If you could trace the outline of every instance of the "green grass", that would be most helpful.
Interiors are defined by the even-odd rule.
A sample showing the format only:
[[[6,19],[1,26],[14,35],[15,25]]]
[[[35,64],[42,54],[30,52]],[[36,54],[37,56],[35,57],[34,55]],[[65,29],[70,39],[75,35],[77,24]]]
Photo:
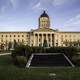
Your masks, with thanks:
[[[11,56],[0,56],[0,80],[53,80],[53,77],[49,76],[50,73],[56,73],[56,79],[54,80],[80,80],[80,68],[78,67],[74,68],[70,68],[68,67],[66,68],[62,67],[64,68],[60,67],[48,68],[30,68],[26,69],[22,68],[19,68],[13,65],[12,62]]]

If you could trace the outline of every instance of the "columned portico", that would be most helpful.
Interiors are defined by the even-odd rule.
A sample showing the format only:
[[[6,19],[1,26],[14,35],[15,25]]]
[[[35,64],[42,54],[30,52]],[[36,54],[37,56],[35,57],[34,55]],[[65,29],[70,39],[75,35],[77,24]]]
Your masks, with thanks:
[[[33,34],[34,38],[33,36],[33,45],[36,46],[43,46],[44,42],[45,39],[46,41],[48,46],[46,47],[52,47],[52,42],[53,44],[52,40],[53,42],[52,38],[53,39],[52,33],[48,33],[40,32],[41,33],[37,32]]]

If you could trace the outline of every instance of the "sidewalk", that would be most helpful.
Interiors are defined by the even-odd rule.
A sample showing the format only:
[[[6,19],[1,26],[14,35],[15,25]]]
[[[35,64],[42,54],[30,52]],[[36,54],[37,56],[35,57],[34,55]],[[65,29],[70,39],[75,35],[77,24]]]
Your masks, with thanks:
[[[0,56],[6,55],[10,55],[12,53],[4,53],[0,54]]]

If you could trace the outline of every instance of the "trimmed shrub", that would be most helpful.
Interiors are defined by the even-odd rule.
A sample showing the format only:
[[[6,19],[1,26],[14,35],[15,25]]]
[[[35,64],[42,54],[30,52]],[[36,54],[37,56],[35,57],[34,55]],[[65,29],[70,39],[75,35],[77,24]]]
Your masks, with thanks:
[[[16,56],[14,59],[14,64],[20,67],[25,67],[25,66],[27,62],[27,58],[24,56]]]
[[[76,54],[78,55],[74,55],[72,58],[72,60],[76,66],[80,66],[80,54]]]
[[[17,46],[12,52],[12,55],[13,63],[21,67],[24,67],[27,62],[27,61],[29,58],[31,54],[31,50],[29,46],[21,45]]]
[[[32,49],[31,53],[44,53],[44,48],[42,47],[31,47],[31,51]]]
[[[12,57],[19,56],[28,56],[31,52],[30,47],[28,46],[22,45],[20,45],[16,47],[12,52]]]

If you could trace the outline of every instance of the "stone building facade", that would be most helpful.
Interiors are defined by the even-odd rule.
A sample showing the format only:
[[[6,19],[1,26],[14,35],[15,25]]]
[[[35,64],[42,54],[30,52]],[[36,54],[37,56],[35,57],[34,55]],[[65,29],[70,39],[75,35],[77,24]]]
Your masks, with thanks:
[[[17,43],[21,43],[25,45],[34,46],[38,46],[53,47],[59,47],[74,46],[80,46],[80,32],[64,32],[56,30],[50,28],[50,19],[47,13],[44,11],[40,16],[38,22],[39,20],[38,24],[39,22],[38,28],[34,30],[32,30],[28,32],[23,32],[25,31],[21,32],[0,32],[0,47],[1,49],[1,45],[5,50],[10,42],[13,43],[14,43],[15,40]]]

